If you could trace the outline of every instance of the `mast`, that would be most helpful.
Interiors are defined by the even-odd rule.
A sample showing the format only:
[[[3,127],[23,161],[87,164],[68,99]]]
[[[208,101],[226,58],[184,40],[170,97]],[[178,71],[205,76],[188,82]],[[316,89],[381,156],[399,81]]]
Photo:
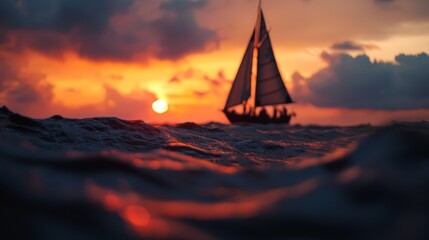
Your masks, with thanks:
[[[260,41],[260,36],[261,18],[261,0],[259,0],[257,14],[257,20],[255,26],[255,35],[254,44],[254,48],[257,49]]]
[[[249,99],[244,103],[252,108],[256,107],[255,103],[256,97],[256,86],[257,78],[256,80],[257,72],[257,63],[258,59],[257,57],[258,53],[258,49],[260,42],[260,37],[261,33],[260,32],[261,24],[262,2],[261,0],[258,1],[257,16],[254,29],[254,36],[252,49],[253,55],[251,65],[251,75],[249,80],[250,82],[250,95]]]

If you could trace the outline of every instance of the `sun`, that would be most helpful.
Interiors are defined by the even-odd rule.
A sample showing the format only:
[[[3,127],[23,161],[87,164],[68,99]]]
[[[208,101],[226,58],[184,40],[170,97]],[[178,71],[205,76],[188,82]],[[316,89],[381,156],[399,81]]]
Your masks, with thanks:
[[[152,107],[153,111],[159,114],[162,114],[168,111],[168,105],[167,101],[160,99],[158,100],[154,102],[153,101]]]

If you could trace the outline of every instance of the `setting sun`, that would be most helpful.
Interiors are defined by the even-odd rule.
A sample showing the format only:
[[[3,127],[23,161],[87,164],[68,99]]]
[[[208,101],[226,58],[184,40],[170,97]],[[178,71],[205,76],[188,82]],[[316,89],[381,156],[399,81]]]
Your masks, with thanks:
[[[164,100],[160,100],[162,99],[158,100],[154,102],[153,101],[152,108],[156,113],[161,114],[162,114],[168,111],[168,103]]]

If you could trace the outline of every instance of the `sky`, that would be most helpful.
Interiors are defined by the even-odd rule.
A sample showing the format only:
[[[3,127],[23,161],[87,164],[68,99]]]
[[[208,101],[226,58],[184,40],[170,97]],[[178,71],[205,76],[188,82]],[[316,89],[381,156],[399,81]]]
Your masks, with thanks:
[[[0,105],[6,105],[13,111],[36,118],[45,118],[57,114],[67,117],[80,118],[103,116],[113,116],[125,119],[139,119],[153,123],[173,123],[189,121],[201,123],[213,121],[227,123],[222,111],[230,88],[256,21],[258,0],[20,0],[0,0]],[[279,67],[286,85],[296,103],[289,106],[297,115],[292,124],[350,125],[361,124],[381,124],[393,121],[412,121],[429,120],[429,0],[264,0],[262,5]],[[155,113],[150,106],[159,98],[169,102],[169,112],[162,114]]]

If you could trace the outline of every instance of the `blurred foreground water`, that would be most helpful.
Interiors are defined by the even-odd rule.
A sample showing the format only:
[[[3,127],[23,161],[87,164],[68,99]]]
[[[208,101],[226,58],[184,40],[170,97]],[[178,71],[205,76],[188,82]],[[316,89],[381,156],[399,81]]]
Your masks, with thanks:
[[[216,123],[201,125],[187,123],[171,126],[152,126],[140,121],[126,121],[115,118],[67,119],[57,116],[42,120],[34,120],[12,112],[3,106],[0,110],[0,239],[406,239],[429,239],[429,126],[428,122],[410,123],[396,123],[386,127],[359,126],[351,127],[224,125]]]

